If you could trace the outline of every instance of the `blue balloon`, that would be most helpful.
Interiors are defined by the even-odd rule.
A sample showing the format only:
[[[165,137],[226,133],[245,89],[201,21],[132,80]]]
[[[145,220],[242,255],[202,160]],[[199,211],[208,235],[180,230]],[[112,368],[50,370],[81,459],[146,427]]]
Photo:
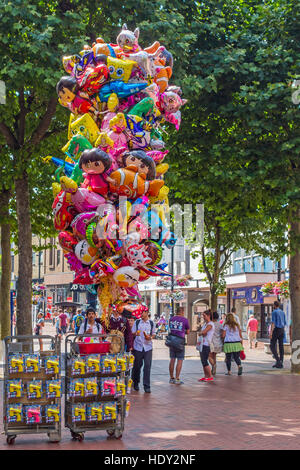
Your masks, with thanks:
[[[140,92],[149,85],[146,83],[125,83],[121,80],[117,80],[109,83],[103,86],[99,92],[98,96],[102,102],[107,102],[111,94],[114,93],[120,98],[125,98]]]

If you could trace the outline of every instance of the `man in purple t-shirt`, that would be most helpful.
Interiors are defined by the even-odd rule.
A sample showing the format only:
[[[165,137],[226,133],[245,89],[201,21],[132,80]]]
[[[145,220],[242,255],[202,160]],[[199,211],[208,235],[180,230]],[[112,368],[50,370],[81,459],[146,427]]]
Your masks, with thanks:
[[[169,323],[170,327],[170,334],[181,338],[183,343],[183,350],[179,351],[171,347],[169,348],[170,352],[170,361],[169,365],[170,381],[171,384],[183,384],[183,381],[180,380],[180,375],[184,358],[185,353],[184,346],[185,338],[185,334],[189,334],[190,330],[188,319],[184,317],[184,307],[178,307],[177,310],[176,315],[171,318]],[[176,373],[176,379],[174,375],[175,362],[177,358]]]
[[[62,310],[60,310],[59,313],[59,335],[66,334],[67,329],[68,317],[66,313]]]

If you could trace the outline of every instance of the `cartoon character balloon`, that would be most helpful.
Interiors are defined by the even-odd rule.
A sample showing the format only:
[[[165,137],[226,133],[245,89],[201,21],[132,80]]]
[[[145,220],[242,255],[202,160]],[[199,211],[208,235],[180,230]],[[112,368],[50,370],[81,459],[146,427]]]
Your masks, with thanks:
[[[171,124],[179,131],[181,120],[181,111],[186,102],[179,87],[170,83],[173,73],[173,57],[166,46],[156,39],[152,44],[145,44],[138,26],[131,27],[124,23],[116,38],[111,39],[98,37],[93,44],[86,44],[81,51],[75,50],[72,44],[62,59],[64,72],[56,87],[59,103],[70,111],[70,117],[66,142],[62,149],[62,154],[44,158],[43,162],[56,165],[53,187],[54,202],[52,206],[54,225],[58,233],[58,240],[70,269],[74,272],[74,282],[80,284],[95,285],[102,308],[103,319],[107,324],[113,305],[126,311],[127,307],[138,318],[146,307],[141,302],[137,284],[155,276],[170,276],[166,265],[161,263],[164,248],[174,246],[176,239],[169,226],[163,208],[168,212],[168,197],[169,189],[164,180],[169,167],[165,160],[168,154],[163,137]]]

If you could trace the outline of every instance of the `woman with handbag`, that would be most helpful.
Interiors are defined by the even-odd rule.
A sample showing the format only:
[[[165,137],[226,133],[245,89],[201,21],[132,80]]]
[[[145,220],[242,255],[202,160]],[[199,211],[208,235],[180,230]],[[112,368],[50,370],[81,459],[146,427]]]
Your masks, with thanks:
[[[241,329],[234,317],[232,313],[227,314],[225,322],[222,326],[223,327],[222,336],[224,343],[225,360],[227,368],[227,372],[226,375],[231,375],[231,366],[232,356],[238,367],[238,375],[242,375],[242,370],[240,354],[243,350]]]
[[[200,378],[198,381],[210,382],[214,380],[213,379],[211,368],[208,361],[209,356],[210,352],[210,345],[213,337],[214,331],[215,326],[212,320],[212,314],[211,310],[207,310],[201,314],[205,323],[202,326],[200,331],[198,332],[199,336],[202,341],[197,341],[201,344],[200,349],[200,356],[204,372],[204,377]]]

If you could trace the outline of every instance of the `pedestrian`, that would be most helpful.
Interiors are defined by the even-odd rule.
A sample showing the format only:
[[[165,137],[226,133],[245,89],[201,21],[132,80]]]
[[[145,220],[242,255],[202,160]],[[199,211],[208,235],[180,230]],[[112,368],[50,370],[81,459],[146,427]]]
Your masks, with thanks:
[[[190,333],[190,327],[188,319],[184,315],[184,307],[178,307],[177,310],[176,315],[171,318],[169,322],[169,334],[178,338],[180,338],[181,345],[181,349],[178,349],[172,346],[169,347],[170,360],[169,365],[169,372],[170,378],[169,383],[174,384],[180,385],[184,383],[184,382],[180,380],[180,375],[182,368],[184,358],[185,354],[185,335]],[[174,373],[175,363],[177,359],[176,370],[176,377],[174,377]]]
[[[73,311],[68,314],[69,316],[69,323],[68,321],[69,326],[68,331],[70,332],[74,332],[73,323],[74,316],[77,314]]]
[[[58,317],[59,321],[59,327],[58,325],[59,335],[61,339],[61,336],[66,334],[67,330],[68,322],[68,316],[65,311],[61,309],[60,308]]]
[[[273,355],[276,361],[276,363],[271,367],[276,368],[283,368],[284,350],[284,345],[283,347],[284,339],[284,332],[285,332],[284,328],[286,325],[286,318],[284,313],[279,307],[279,302],[275,300],[274,305],[275,308],[272,313],[272,319],[270,335],[270,348]],[[277,350],[277,341],[279,346],[279,357]]]
[[[133,348],[133,354],[135,358],[132,374],[133,385],[135,391],[139,391],[140,375],[142,366],[143,368],[143,384],[145,393],[151,393],[150,380],[150,376],[152,360],[152,354],[153,346],[152,341],[155,337],[155,326],[152,320],[149,320],[148,309],[141,312],[141,318],[135,321],[132,330],[134,339]]]
[[[212,320],[212,313],[210,309],[202,312],[202,317],[204,321],[203,325],[198,330],[198,334],[202,344],[200,351],[200,357],[203,368],[204,373],[204,377],[200,378],[199,381],[209,382],[213,381],[212,371],[208,361],[209,356],[210,352],[210,347],[214,332],[215,325]]]
[[[37,319],[34,331],[35,335],[40,336],[42,335],[42,330],[45,325],[44,321],[44,317],[43,312],[39,312],[37,316]],[[43,342],[41,338],[39,338],[40,351],[43,351]]]
[[[93,307],[89,307],[86,311],[85,318],[83,322],[81,323],[78,334],[80,335],[87,334],[103,334],[103,328],[100,322],[97,322],[96,319],[97,315],[95,310]],[[98,342],[98,338],[94,338],[94,342]]]
[[[256,318],[255,318],[253,314],[251,314],[248,321],[246,330],[248,336],[250,347],[251,350],[253,341],[255,344],[255,348],[257,348],[257,340],[258,322]]]
[[[130,324],[131,332],[133,327],[133,326],[135,322],[135,318],[133,317],[129,317],[128,320],[129,326]]]
[[[76,313],[73,318],[72,322],[72,326],[73,330],[77,336],[81,325],[85,318],[84,314],[83,314],[81,309],[77,309]]]
[[[243,349],[242,342],[243,341],[241,329],[235,318],[232,313],[227,314],[225,323],[222,326],[222,337],[224,341],[225,363],[226,361],[227,371],[226,375],[231,375],[231,368],[232,356],[238,367],[238,375],[242,375],[243,370],[241,364],[240,353]]]
[[[217,354],[222,352],[223,350],[222,330],[222,326],[220,322],[219,321],[219,315],[217,312],[213,312],[212,319],[212,320],[214,324],[214,331],[210,347],[209,361],[211,365],[212,375],[215,376],[216,374],[217,358]]]
[[[231,310],[231,314],[233,315],[235,320],[241,328],[240,319],[239,317],[236,313],[236,309],[234,306]]]
[[[109,321],[109,326],[108,328],[111,333],[115,330],[121,332],[124,338],[125,347],[125,351],[127,352],[132,351],[133,347],[133,336],[131,328],[127,318],[125,318],[117,308],[114,308]]]
[[[52,320],[53,326],[55,326],[57,317],[58,316],[58,312],[56,308],[53,309]]]

